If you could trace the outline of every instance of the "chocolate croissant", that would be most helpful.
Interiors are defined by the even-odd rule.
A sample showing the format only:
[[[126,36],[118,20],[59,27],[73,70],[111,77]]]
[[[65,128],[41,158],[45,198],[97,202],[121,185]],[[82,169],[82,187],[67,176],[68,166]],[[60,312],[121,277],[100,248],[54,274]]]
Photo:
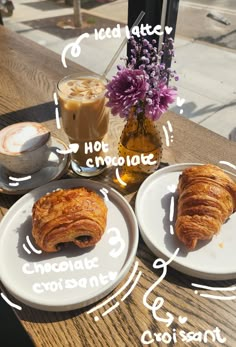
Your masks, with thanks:
[[[94,246],[101,238],[106,228],[107,212],[107,208],[102,198],[96,192],[81,188],[58,190],[47,194],[39,199],[33,206],[33,225],[32,234],[37,245],[40,249],[46,252],[55,252],[59,250],[62,243],[72,242],[77,246],[82,248]]]
[[[210,164],[204,165],[196,166],[185,169],[179,178],[178,189],[179,198],[178,199],[178,203],[177,218],[175,226],[175,232],[180,241],[181,241],[186,245],[188,249],[192,250],[196,247],[198,240],[209,240],[217,233],[218,233],[222,225],[236,210],[236,184],[223,170],[216,166]]]

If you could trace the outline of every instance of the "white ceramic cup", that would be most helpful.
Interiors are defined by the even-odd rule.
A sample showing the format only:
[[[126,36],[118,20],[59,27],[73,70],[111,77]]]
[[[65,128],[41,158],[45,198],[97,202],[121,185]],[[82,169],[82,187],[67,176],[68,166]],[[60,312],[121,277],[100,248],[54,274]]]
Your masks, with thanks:
[[[31,174],[40,170],[44,166],[48,159],[50,153],[51,135],[49,130],[45,126],[40,123],[34,122],[22,122],[13,124],[4,128],[0,132],[0,162],[3,167],[13,173],[20,174]]]

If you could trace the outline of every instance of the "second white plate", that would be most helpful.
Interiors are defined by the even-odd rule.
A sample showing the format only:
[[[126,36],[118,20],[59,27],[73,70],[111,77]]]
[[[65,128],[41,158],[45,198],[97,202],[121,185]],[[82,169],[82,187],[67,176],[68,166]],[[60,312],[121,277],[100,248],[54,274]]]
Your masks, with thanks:
[[[175,191],[178,183],[179,176],[186,167],[201,164],[194,164],[180,164],[169,166],[154,173],[145,180],[139,189],[136,200],[136,215],[139,223],[141,234],[146,244],[153,253],[157,256],[167,260],[173,255],[177,248],[179,248],[179,252],[170,266],[186,274],[204,279],[219,280],[231,279],[236,278],[236,264],[235,260],[236,238],[236,213],[232,215],[228,221],[223,225],[219,234],[213,237],[211,241],[199,243],[195,251],[187,251],[186,247],[182,244],[172,232],[174,230],[175,216],[174,214],[172,223],[170,220],[171,210],[170,206],[173,195],[176,208],[177,198]]]

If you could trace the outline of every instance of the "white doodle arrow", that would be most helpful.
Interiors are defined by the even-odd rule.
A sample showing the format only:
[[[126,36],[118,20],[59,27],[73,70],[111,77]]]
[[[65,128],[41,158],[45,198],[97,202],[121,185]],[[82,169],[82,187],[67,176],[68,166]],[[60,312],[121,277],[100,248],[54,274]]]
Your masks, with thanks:
[[[57,149],[56,151],[57,153],[66,155],[67,154],[74,153],[78,152],[79,148],[79,144],[75,143],[69,145],[69,149],[67,150],[63,150]]]

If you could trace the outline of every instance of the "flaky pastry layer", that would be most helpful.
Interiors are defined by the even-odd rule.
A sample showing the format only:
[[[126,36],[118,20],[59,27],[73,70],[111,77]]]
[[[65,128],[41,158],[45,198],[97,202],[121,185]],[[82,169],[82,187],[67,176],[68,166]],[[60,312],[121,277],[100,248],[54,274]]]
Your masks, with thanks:
[[[214,165],[208,164],[204,165],[196,166],[185,169],[179,178],[178,189],[178,205],[177,218],[175,228],[175,232],[180,241],[182,241],[191,251],[196,247],[198,240],[209,240],[217,233],[218,233],[222,225],[236,210],[236,183],[221,169]]]
[[[107,214],[107,208],[103,200],[96,192],[87,190],[86,188],[82,187],[83,188],[65,189],[57,190],[42,197],[33,205],[33,223],[32,234],[37,245],[40,249],[46,252],[55,252],[59,250],[61,244],[72,242],[79,247],[84,248],[94,246],[101,238],[106,228]]]

